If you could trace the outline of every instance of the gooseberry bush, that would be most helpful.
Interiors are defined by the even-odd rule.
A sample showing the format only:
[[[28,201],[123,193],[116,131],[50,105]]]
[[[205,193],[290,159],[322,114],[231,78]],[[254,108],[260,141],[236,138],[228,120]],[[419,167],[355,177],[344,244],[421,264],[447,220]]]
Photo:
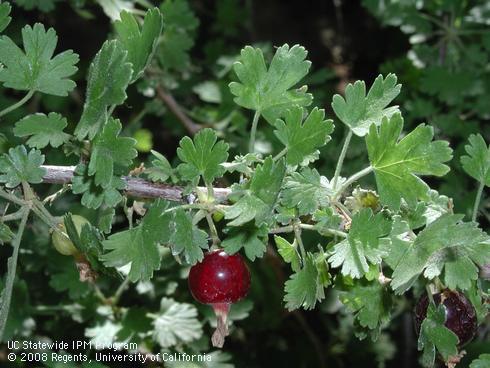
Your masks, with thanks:
[[[333,292],[351,314],[356,337],[378,340],[406,299],[419,299],[414,312],[421,365],[456,367],[464,355],[464,348],[488,317],[490,238],[477,222],[482,193],[490,184],[490,148],[480,134],[470,135],[463,155],[454,158],[448,141],[435,139],[433,126],[424,123],[408,131],[404,130],[403,108],[393,104],[402,88],[394,74],[380,75],[367,85],[363,80],[348,84],[343,95],[335,94],[331,101],[333,115],[328,116],[303,83],[311,68],[304,46],[278,46],[270,56],[259,47],[245,46],[230,65],[233,80],[226,87],[234,98],[227,103],[241,112],[220,123],[227,126],[232,120],[244,125],[248,142],[241,144],[234,130],[190,120],[163,86],[172,86],[177,71],[190,62],[184,46],[198,23],[185,1],[167,1],[159,8],[135,12],[130,9],[114,15],[114,32],[89,64],[84,100],[76,121],[46,107],[17,117],[8,141],[9,149],[0,158],[2,211],[0,239],[11,251],[1,293],[0,334],[2,341],[33,335],[18,316],[26,286],[20,282],[24,243],[36,257],[49,257],[56,272],[50,283],[56,291],[69,293],[71,300],[85,299],[97,306],[89,318],[77,303],[59,308],[70,312],[76,321],[93,323],[84,336],[103,344],[137,342],[139,351],[151,355],[161,351],[206,351],[209,335],[202,330],[205,322],[217,328],[211,344],[226,351],[225,338],[252,308],[245,298],[249,288],[254,288],[254,263],[269,254],[287,265],[288,275],[282,290],[285,311],[315,309]],[[3,89],[25,94],[0,111],[0,122],[22,110],[23,106],[38,95],[67,96],[74,90],[79,56],[71,50],[59,50],[56,31],[39,23],[23,26],[21,41],[7,35],[11,4],[0,2],[0,82]],[[153,150],[147,163],[139,157],[141,142],[118,112],[132,104],[129,96],[137,90],[148,99],[150,110],[152,98],[162,98],[190,135],[179,140],[175,161]],[[459,160],[466,174],[478,183],[471,219],[453,212],[453,201],[430,187],[432,183],[449,172],[452,160]],[[152,294],[164,284],[165,290],[160,304],[151,311],[126,306],[120,301],[126,293]],[[363,141],[369,163],[355,172],[346,172],[344,165],[352,140]],[[201,306],[174,300],[176,274],[189,279],[189,292],[199,302],[213,306],[218,320]],[[317,165],[322,149],[338,144],[341,153],[329,161],[334,175],[322,174]],[[228,354],[214,350],[212,367],[232,367]],[[36,250],[36,234],[51,234],[53,249]],[[196,92],[209,101],[216,97],[215,88],[203,83]],[[470,365],[474,368],[490,366],[490,355],[484,353]],[[342,143],[332,140],[333,130],[343,126],[347,130]],[[64,200],[63,215],[53,213],[52,206]],[[44,195],[46,183],[57,189]],[[268,140],[275,151],[271,153],[263,146]],[[70,160],[71,166],[57,165]]]

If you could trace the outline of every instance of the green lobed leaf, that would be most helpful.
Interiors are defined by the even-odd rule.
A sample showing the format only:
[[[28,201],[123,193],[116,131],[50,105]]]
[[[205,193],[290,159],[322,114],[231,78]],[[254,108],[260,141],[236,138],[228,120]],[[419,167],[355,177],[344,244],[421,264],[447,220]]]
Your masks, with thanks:
[[[150,180],[157,182],[164,182],[168,179],[173,176],[174,171],[171,166],[168,160],[161,154],[153,150],[152,149],[151,154],[157,158],[151,161],[152,165],[153,166],[145,170],[146,174],[147,173]]]
[[[11,18],[9,15],[11,11],[11,7],[9,3],[5,2],[0,2],[0,32],[3,32],[7,27],[10,24]]]
[[[239,226],[254,219],[258,227],[263,223],[267,223],[271,221],[273,212],[277,203],[279,194],[283,181],[286,170],[286,166],[283,158],[274,164],[272,157],[268,156],[262,165],[258,165],[253,176],[250,181],[249,189],[245,191],[242,197],[234,204],[225,210],[225,218],[234,220],[228,223],[229,226]]]
[[[333,133],[333,120],[324,120],[325,112],[321,109],[315,108],[304,118],[305,110],[301,107],[295,106],[285,112],[285,120],[278,119],[275,124],[276,128],[274,132],[279,139],[284,145],[287,150],[286,158],[286,162],[291,165],[297,165],[304,161],[306,157],[316,152],[317,149],[323,146],[332,139],[329,134]]]
[[[295,246],[287,241],[287,240],[275,234],[274,238],[278,251],[284,261],[290,264],[293,271],[296,272],[300,271],[301,267],[301,263],[299,254]]]
[[[257,258],[262,258],[266,251],[268,235],[267,227],[263,226],[259,228],[252,226],[245,226],[238,228],[231,228],[226,237],[222,242],[221,245],[228,254],[234,254],[238,252],[243,248],[248,259],[253,261]]]
[[[13,132],[18,137],[23,137],[30,136],[26,143],[28,146],[40,149],[50,145],[55,148],[56,148],[69,141],[70,135],[62,131],[67,127],[67,119],[57,113],[52,112],[47,115],[41,113],[31,114],[16,122]]]
[[[110,187],[115,165],[126,168],[131,165],[133,158],[137,157],[137,151],[133,148],[136,142],[133,138],[125,137],[118,137],[122,127],[120,121],[111,117],[101,131],[94,139],[92,143],[90,162],[88,168],[88,175],[92,176],[95,175],[94,180],[95,185],[105,188]]]
[[[388,74],[385,79],[381,74],[377,77],[366,96],[366,86],[364,81],[358,81],[347,86],[345,92],[345,99],[341,96],[337,94],[333,96],[332,107],[335,113],[340,120],[351,129],[353,133],[361,137],[365,136],[373,124],[377,125],[381,124],[383,118],[389,118],[395,113],[399,111],[397,106],[387,107],[400,92],[401,84],[397,84],[397,77],[393,74]]]
[[[109,117],[109,107],[121,104],[127,98],[126,89],[132,77],[132,64],[128,62],[127,52],[118,40],[106,41],[92,62],[89,68],[86,97],[81,118],[75,130],[76,137],[81,140],[88,136],[89,139],[93,139],[96,134],[102,129]]]
[[[291,275],[289,279],[285,284],[285,293],[284,300],[286,304],[286,308],[291,311],[302,307],[307,310],[312,310],[315,306],[317,301],[321,301],[324,297],[324,281],[320,272],[314,254],[308,253],[303,261],[303,267],[298,271]]]
[[[449,171],[449,167],[443,163],[452,159],[452,151],[446,141],[433,141],[433,128],[422,124],[401,139],[399,139],[403,126],[402,116],[398,113],[389,118],[384,118],[379,129],[373,124],[370,128],[366,141],[370,161],[375,173],[377,187],[381,202],[393,209],[398,210],[402,198],[411,206],[415,206],[417,199],[428,199],[429,186],[417,175],[428,175],[443,176]]]
[[[32,28],[27,25],[22,30],[22,38],[25,51],[21,50],[9,37],[5,36],[0,37],[0,61],[5,67],[0,70],[0,82],[3,82],[5,87],[20,90],[35,91],[58,96],[65,96],[75,88],[76,84],[68,78],[74,74],[77,70],[76,64],[79,59],[78,55],[69,50],[53,56],[58,40],[55,30],[51,28],[46,31],[42,24],[36,23]]]
[[[41,183],[44,175],[46,174],[46,170],[40,167],[44,161],[44,155],[39,151],[35,149],[31,149],[28,153],[24,146],[19,146],[9,149],[8,154],[3,154],[0,158],[0,178],[0,182],[5,184],[7,188],[13,188],[19,185],[23,181],[34,184]]]
[[[126,184],[121,178],[113,176],[106,184],[105,188],[96,185],[94,181],[94,177],[88,175],[88,167],[84,164],[79,164],[75,169],[72,181],[72,192],[75,194],[82,194],[81,204],[88,208],[97,209],[103,204],[109,207],[114,207],[122,200],[122,196],[119,191],[126,188]]]
[[[184,163],[180,164],[177,168],[183,179],[191,181],[201,176],[206,184],[211,184],[215,178],[222,176],[225,172],[225,168],[221,164],[227,161],[229,145],[223,141],[217,141],[217,136],[214,130],[207,128],[198,132],[192,140],[188,137],[181,138],[180,146],[177,150],[177,155]]]
[[[146,12],[141,29],[135,18],[130,12],[124,11],[120,12],[120,20],[115,21],[114,26],[120,40],[124,48],[128,52],[127,61],[131,63],[133,67],[133,73],[131,83],[137,80],[143,73],[150,61],[156,49],[157,43],[163,27],[163,18],[158,8],[153,8]]]
[[[203,249],[207,250],[209,248],[208,241],[208,235],[205,231],[201,230],[192,222],[192,218],[188,213],[181,209],[177,209],[174,214],[173,220],[171,224],[171,234],[169,242],[170,242],[173,255],[182,255],[188,264],[193,265],[198,262],[202,261],[204,256]]]
[[[380,239],[390,234],[392,223],[381,213],[374,214],[370,208],[364,208],[352,217],[352,224],[347,238],[334,246],[332,253],[329,258],[332,267],[342,267],[341,271],[343,275],[348,275],[354,278],[362,278],[369,270],[369,264],[381,264],[382,258],[386,254],[380,243]]]
[[[475,360],[471,363],[470,368],[486,368],[490,367],[490,354],[481,354],[478,359]]]
[[[464,147],[468,155],[462,156],[461,161],[464,170],[471,176],[478,181],[485,184],[486,186],[490,186],[490,146],[487,145],[483,137],[479,134],[472,134],[469,138],[469,144]]]
[[[331,195],[333,194],[328,179],[320,175],[317,170],[306,167],[299,172],[293,172],[290,176],[286,178],[281,195],[281,203],[288,207],[297,207],[300,215],[305,215],[313,213],[318,209],[329,205]]]
[[[453,332],[444,326],[446,316],[446,312],[443,305],[436,307],[434,305],[430,304],[427,311],[427,317],[422,323],[418,343],[418,349],[423,351],[422,362],[425,367],[433,367],[435,362],[436,350],[440,353],[446,363],[450,357],[455,357],[458,352],[457,348],[458,338]]]
[[[107,252],[99,257],[106,266],[115,267],[121,267],[131,262],[131,267],[128,276],[131,281],[148,280],[152,277],[154,271],[160,268],[160,255],[158,249],[158,244],[165,242],[168,238],[168,229],[171,216],[163,213],[168,207],[168,203],[162,200],[158,200],[150,206],[142,220],[137,226],[127,230],[116,233],[110,236],[102,242],[105,251]]]
[[[376,280],[365,285],[358,283],[353,285],[352,289],[347,292],[341,294],[340,299],[342,303],[348,307],[351,311],[356,313],[356,317],[362,327],[366,327],[370,329],[379,329],[383,323],[389,321],[390,317],[390,311],[392,306],[392,302],[384,287]]]
[[[475,223],[461,223],[462,215],[456,215],[446,214],[431,223],[422,231],[418,235],[414,242],[410,244],[394,269],[391,286],[398,293],[402,293],[410,288],[422,272],[426,278],[432,279],[444,273],[442,279],[447,288],[465,290],[471,287],[473,281],[478,278],[478,265],[483,265],[490,262],[490,237],[477,227]]]
[[[158,57],[161,64],[164,69],[174,69],[180,71],[185,70],[190,64],[189,50],[194,46],[194,32],[199,24],[199,20],[194,14],[187,0],[167,0],[162,3],[160,9],[163,15],[165,29],[158,50]]]
[[[276,119],[283,116],[285,111],[293,105],[308,106],[312,101],[312,95],[306,92],[306,87],[292,89],[308,72],[312,62],[306,61],[307,51],[301,46],[295,45],[290,48],[286,43],[282,46],[278,47],[268,69],[261,49],[248,46],[241,50],[240,59],[232,66],[240,82],[231,82],[229,86],[231,92],[235,97],[235,102],[240,106],[260,112],[270,123],[274,124]]]
[[[200,338],[203,333],[202,326],[198,319],[198,315],[196,307],[191,304],[177,302],[173,299],[167,298],[162,298],[160,305],[160,311],[155,317],[153,324],[153,339],[163,348],[168,348],[176,345],[193,341]]]

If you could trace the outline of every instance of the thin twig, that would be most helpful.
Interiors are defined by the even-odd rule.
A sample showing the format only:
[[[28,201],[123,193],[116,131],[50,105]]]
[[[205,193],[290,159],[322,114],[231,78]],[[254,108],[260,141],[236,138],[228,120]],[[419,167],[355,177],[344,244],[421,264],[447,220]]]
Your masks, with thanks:
[[[172,95],[167,92],[161,85],[156,88],[157,95],[167,106],[170,110],[179,120],[188,132],[189,134],[193,135],[197,133],[202,127],[201,125],[197,124],[184,113],[182,109]]]
[[[137,178],[129,176],[122,177],[122,178],[126,185],[125,191],[128,195],[139,198],[163,198],[171,201],[182,202],[187,202],[183,187],[152,182],[141,178]],[[62,184],[71,183],[74,175],[75,166],[59,166],[43,165],[42,167],[47,171],[43,178],[43,183]],[[232,190],[228,188],[213,188],[215,198],[218,203],[225,202]],[[207,188],[197,187],[201,191],[207,191]],[[0,191],[0,196],[3,194]],[[23,202],[18,203],[23,205]]]

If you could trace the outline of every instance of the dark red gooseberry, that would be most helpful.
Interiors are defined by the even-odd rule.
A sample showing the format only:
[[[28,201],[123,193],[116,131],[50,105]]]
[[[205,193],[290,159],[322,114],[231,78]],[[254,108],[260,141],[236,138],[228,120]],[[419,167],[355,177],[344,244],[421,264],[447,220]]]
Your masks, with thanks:
[[[208,304],[212,306],[217,317],[217,328],[212,338],[213,346],[219,347],[223,346],[225,337],[228,335],[227,318],[230,309],[230,305],[240,300],[246,296],[250,287],[250,272],[242,257],[238,254],[230,255],[222,250],[215,250],[206,254],[201,262],[191,267],[188,279],[190,291],[195,299],[204,304]]]
[[[472,340],[477,330],[477,321],[476,312],[470,301],[461,293],[449,290],[445,290],[440,293],[434,294],[433,298],[436,305],[440,305],[441,300],[444,306],[446,315],[445,320],[445,326],[450,330],[456,334],[459,339],[459,346],[462,346]],[[429,304],[429,298],[425,293],[418,301],[414,311],[414,321],[417,334],[420,333],[421,326],[427,315],[427,311]]]

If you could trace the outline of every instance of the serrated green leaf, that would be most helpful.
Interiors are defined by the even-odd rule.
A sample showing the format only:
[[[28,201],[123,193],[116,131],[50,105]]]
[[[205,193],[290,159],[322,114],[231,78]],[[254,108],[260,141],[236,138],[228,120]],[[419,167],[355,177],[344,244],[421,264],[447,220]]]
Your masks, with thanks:
[[[94,178],[88,175],[88,169],[86,164],[79,164],[75,169],[72,181],[72,192],[75,194],[82,194],[81,204],[88,208],[97,209],[103,204],[109,207],[113,207],[122,200],[122,196],[119,191],[126,188],[126,184],[121,178],[113,176],[106,185],[105,189],[94,184]]]
[[[384,237],[390,233],[392,224],[382,213],[373,214],[371,208],[365,208],[352,217],[352,224],[347,239],[335,245],[329,260],[333,268],[342,266],[341,271],[343,275],[349,275],[354,278],[362,278],[369,270],[369,264],[380,264],[385,253],[383,249],[380,245],[380,238]]]
[[[373,124],[366,139],[367,147],[370,161],[375,173],[378,192],[382,203],[394,209],[398,209],[402,198],[411,206],[415,206],[417,199],[427,199],[429,188],[427,184],[418,177],[418,175],[427,175],[444,176],[449,170],[449,166],[442,164],[452,158],[452,151],[446,141],[433,141],[433,128],[422,124],[401,139],[399,139],[403,126],[403,119],[398,113],[389,118],[384,118],[379,129]]]
[[[293,274],[285,284],[285,293],[284,300],[286,304],[286,308],[291,311],[302,307],[307,310],[312,310],[315,306],[317,301],[321,301],[324,297],[324,287],[319,278],[319,273],[315,263],[315,257],[309,252],[304,260],[303,258],[303,268],[297,272]]]
[[[472,134],[469,138],[469,144],[464,147],[468,155],[462,156],[461,161],[464,170],[471,176],[478,181],[485,184],[486,186],[490,186],[490,146],[487,145],[483,137],[479,134]]]
[[[470,368],[486,368],[490,367],[490,354],[481,354],[478,359],[473,361],[470,366]]]
[[[379,125],[385,117],[389,118],[395,113],[399,111],[397,106],[386,108],[400,92],[401,85],[397,84],[397,77],[393,74],[388,74],[385,79],[381,74],[376,79],[366,96],[366,86],[364,81],[358,81],[347,86],[345,92],[345,99],[337,94],[333,96],[332,107],[338,118],[351,129],[353,133],[361,137],[366,136],[372,124]]]
[[[294,272],[298,272],[300,269],[300,257],[298,252],[296,248],[290,243],[285,239],[275,234],[274,238],[276,245],[278,249],[278,253],[280,254],[284,261],[291,264],[291,267]]]
[[[88,136],[91,140],[100,131],[108,119],[109,115],[109,107],[123,103],[127,96],[126,89],[132,77],[132,64],[128,62],[127,52],[118,40],[106,41],[91,63],[88,74],[88,79],[86,97],[81,118],[75,130],[76,137],[81,140]]]
[[[183,179],[191,181],[195,179],[201,175],[205,183],[211,184],[214,179],[223,175],[226,169],[220,164],[226,162],[228,155],[228,144],[222,141],[217,141],[217,136],[214,130],[207,128],[198,132],[192,140],[188,137],[184,137],[180,142],[180,146],[177,150],[177,155],[184,163],[180,164],[177,168]]]
[[[26,143],[28,146],[40,149],[50,145],[55,148],[58,147],[70,139],[70,135],[63,132],[67,125],[67,119],[57,113],[52,112],[47,116],[44,114],[38,113],[27,116],[20,120],[16,123],[13,131],[16,136],[21,137],[31,136]]]
[[[435,362],[436,350],[440,353],[444,360],[447,361],[451,357],[455,357],[457,354],[458,337],[450,330],[444,326],[446,316],[446,312],[443,305],[436,307],[434,305],[430,304],[428,308],[426,319],[422,323],[418,343],[418,349],[423,351],[422,362],[425,367],[433,367]]]
[[[316,223],[314,226],[316,231],[320,234],[326,236],[331,236],[330,230],[332,229],[336,230],[340,228],[342,223],[343,219],[339,214],[330,207],[324,209],[318,210],[313,213],[313,219]]]
[[[22,36],[25,52],[20,49],[9,37],[5,36],[0,37],[0,62],[6,67],[0,70],[0,82],[4,82],[5,87],[21,90],[35,91],[58,96],[67,96],[69,92],[75,88],[76,84],[71,80],[67,78],[74,74],[77,70],[76,64],[79,59],[78,55],[69,50],[61,53],[52,58],[57,44],[57,36],[55,31],[51,28],[46,31],[42,24],[36,23],[33,28],[27,25],[22,30]]]
[[[290,176],[286,178],[283,188],[281,199],[282,204],[288,207],[297,207],[300,215],[305,215],[313,213],[318,209],[329,205],[331,195],[333,194],[328,179],[320,175],[317,170],[306,167],[299,172],[293,172]]]
[[[122,127],[120,121],[110,118],[99,134],[95,138],[92,144],[91,154],[88,169],[88,175],[92,176],[95,175],[94,180],[95,184],[104,188],[109,187],[114,173],[114,166],[128,167],[132,162],[133,158],[137,157],[137,151],[133,148],[136,142],[133,138],[125,137],[118,137]]]
[[[246,227],[235,228],[231,228],[226,238],[222,241],[221,245],[228,254],[234,254],[238,252],[243,248],[248,259],[253,261],[257,258],[262,258],[266,251],[268,230],[264,226],[257,228],[253,226],[244,226]]]
[[[422,272],[426,278],[432,279],[443,273],[443,281],[448,288],[453,289],[459,288],[463,290],[468,289],[474,280],[478,278],[478,265],[483,265],[490,262],[490,238],[473,223],[460,222],[463,216],[446,214],[442,216],[430,224],[422,231],[418,235],[416,239],[406,250],[393,272],[391,286],[398,293],[402,293],[411,287]]]
[[[254,219],[257,226],[271,221],[273,211],[276,205],[286,170],[286,166],[283,159],[274,163],[272,157],[268,156],[262,165],[258,165],[250,182],[249,188],[239,200],[232,206],[225,210],[225,218],[234,220],[227,224],[233,226],[239,226]]]
[[[315,107],[303,121],[304,109],[298,106],[296,106],[286,111],[284,120],[278,119],[275,124],[276,128],[274,132],[279,139],[284,145],[287,150],[286,157],[286,162],[291,165],[297,165],[304,161],[306,157],[314,153],[319,148],[325,145],[331,139],[330,135],[333,131],[333,121],[324,119],[325,115],[325,111]]]
[[[23,181],[34,184],[41,183],[44,175],[46,174],[46,170],[40,167],[44,162],[44,155],[39,151],[35,149],[31,149],[28,153],[24,146],[19,146],[9,149],[8,154],[3,154],[0,158],[0,178],[0,182],[5,184],[7,188],[13,188],[19,185]]]
[[[158,57],[163,68],[168,69],[174,69],[180,71],[185,70],[190,64],[189,50],[194,46],[194,32],[199,24],[199,20],[194,14],[189,5],[188,1],[184,0],[167,0],[162,3],[160,8],[163,15],[165,30],[159,46]]]
[[[351,311],[356,313],[356,317],[362,327],[366,327],[370,329],[379,329],[381,325],[390,319],[390,311],[392,306],[392,302],[384,287],[376,280],[367,284],[354,284],[353,288],[347,292],[341,294],[340,298],[341,302],[347,306]]]
[[[7,27],[11,21],[11,17],[9,16],[11,9],[11,7],[9,3],[5,2],[1,3],[0,1],[0,32],[4,31]]]
[[[108,252],[100,257],[106,266],[115,267],[121,267],[131,262],[131,267],[128,276],[131,281],[148,280],[152,277],[154,271],[160,267],[160,255],[158,249],[158,245],[167,241],[168,237],[168,230],[170,225],[171,215],[162,213],[169,207],[167,202],[159,200],[152,204],[140,223],[135,227],[112,235],[102,242],[104,249]]]
[[[277,49],[268,70],[261,49],[248,46],[241,50],[240,60],[234,64],[233,68],[240,82],[233,82],[229,85],[231,93],[235,96],[235,102],[240,106],[260,112],[270,123],[274,124],[276,119],[283,116],[284,112],[293,105],[308,106],[312,101],[312,95],[305,92],[307,88],[292,89],[308,72],[312,62],[305,60],[308,52],[301,46],[295,45],[291,48],[286,44]]]
[[[163,19],[158,8],[153,8],[146,12],[141,29],[133,15],[125,10],[120,13],[120,20],[117,20],[114,24],[118,37],[128,54],[127,60],[133,65],[133,73],[131,83],[135,81],[140,77],[152,58],[156,48],[159,37],[163,27]]]
[[[115,214],[115,209],[113,208],[106,208],[98,212],[99,213],[98,228],[103,232],[107,234],[111,232],[112,224]]]
[[[153,331],[153,339],[163,348],[168,348],[183,343],[188,343],[200,338],[203,332],[201,324],[197,318],[197,309],[193,305],[185,303],[179,303],[172,299],[164,297],[161,301],[160,311],[153,321],[154,330]]]
[[[192,217],[182,209],[180,209],[175,211],[172,224],[172,234],[170,237],[170,242],[173,255],[182,255],[188,264],[193,265],[203,259],[203,249],[209,249],[208,240],[208,234],[204,231],[197,228],[192,222]]]
[[[164,156],[157,152],[152,150],[151,153],[157,158],[151,161],[153,166],[145,170],[145,173],[147,173],[149,178],[153,181],[158,182],[164,182],[172,176],[174,171],[169,162]]]

